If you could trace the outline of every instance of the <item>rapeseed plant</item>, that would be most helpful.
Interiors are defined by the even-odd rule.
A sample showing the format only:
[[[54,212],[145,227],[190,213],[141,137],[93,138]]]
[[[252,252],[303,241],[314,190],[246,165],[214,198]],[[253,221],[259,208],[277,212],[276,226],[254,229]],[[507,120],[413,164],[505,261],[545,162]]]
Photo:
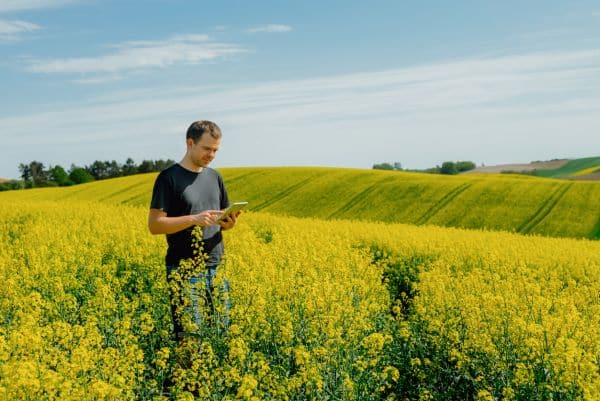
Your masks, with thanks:
[[[231,284],[230,327],[225,331],[217,324],[199,326],[190,319],[187,328],[199,336],[177,345],[171,337],[169,291],[164,264],[165,241],[145,232],[145,209],[72,201],[54,202],[36,201],[0,203],[0,387],[0,399],[80,400],[93,399],[160,399],[169,386],[172,397],[208,399],[340,400],[411,399],[570,399],[597,400],[600,393],[598,358],[600,351],[600,244],[594,241],[525,237],[511,234],[361,222],[287,218],[249,212],[241,218],[236,229],[225,233],[226,259],[217,274],[215,288],[226,278]],[[221,302],[214,305],[217,318],[225,313]]]

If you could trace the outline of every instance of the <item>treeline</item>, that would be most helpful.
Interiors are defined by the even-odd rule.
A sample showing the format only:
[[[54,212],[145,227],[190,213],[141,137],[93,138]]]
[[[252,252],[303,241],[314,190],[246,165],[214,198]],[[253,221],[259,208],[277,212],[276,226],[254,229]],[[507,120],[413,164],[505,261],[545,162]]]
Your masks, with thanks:
[[[143,173],[156,172],[161,171],[175,163],[173,160],[143,160],[140,164],[136,164],[133,159],[128,158],[123,165],[115,161],[94,161],[91,165],[82,167],[71,164],[70,170],[65,170],[61,165],[50,166],[46,168],[43,163],[37,161],[33,161],[26,164],[21,163],[18,167],[21,175],[21,180],[11,180],[0,183],[0,191],[6,190],[42,187],[70,186],[94,181]]]
[[[385,170],[400,171],[419,172],[423,173],[442,174],[452,175],[475,169],[476,167],[475,163],[471,161],[444,161],[441,166],[437,165],[435,167],[424,169],[403,169],[401,163],[397,162],[391,163],[386,162],[373,165],[373,169]]]

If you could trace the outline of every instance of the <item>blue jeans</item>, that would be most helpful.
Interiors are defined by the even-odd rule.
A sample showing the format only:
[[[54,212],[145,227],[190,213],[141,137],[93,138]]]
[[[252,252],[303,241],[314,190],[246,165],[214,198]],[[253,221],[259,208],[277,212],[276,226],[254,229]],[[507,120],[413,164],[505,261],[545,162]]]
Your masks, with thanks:
[[[230,289],[228,280],[224,279],[218,290],[218,298],[215,300],[214,281],[218,266],[206,266],[206,270],[202,273],[191,277],[182,286],[186,288],[181,288],[181,283],[178,285],[180,292],[176,293],[170,290],[171,310],[173,322],[175,339],[180,340],[189,335],[198,335],[204,327],[203,308],[208,318],[213,323],[213,327],[226,331],[229,325],[229,319],[228,315],[231,307],[229,296]],[[181,305],[185,301],[180,297],[186,297],[190,304],[184,309],[184,313],[188,315],[199,331],[195,333],[186,332],[182,323],[180,313],[176,313],[177,305]],[[172,279],[171,273],[178,270],[179,266],[167,266],[167,278],[171,290]],[[224,312],[220,320],[217,314],[217,302],[222,302],[224,306]]]

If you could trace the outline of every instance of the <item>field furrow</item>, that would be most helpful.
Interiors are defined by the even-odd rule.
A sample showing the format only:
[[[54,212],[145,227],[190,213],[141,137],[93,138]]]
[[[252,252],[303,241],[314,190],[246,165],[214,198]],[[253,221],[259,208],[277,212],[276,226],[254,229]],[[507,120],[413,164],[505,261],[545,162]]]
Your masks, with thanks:
[[[556,189],[556,191],[550,195],[547,199],[534,214],[517,229],[517,232],[525,234],[530,233],[554,208],[572,186],[574,184],[566,184]]]
[[[365,199],[380,187],[382,182],[386,181],[388,178],[384,178],[375,182],[363,190],[357,193],[349,199],[344,201],[343,206],[335,211],[329,215],[329,218],[340,218],[347,217],[346,213],[350,210],[359,202]]]
[[[255,211],[260,211],[265,209],[279,201],[287,197],[295,191],[307,184],[309,182],[313,180],[313,178],[307,178],[290,186],[275,194],[273,194],[264,202],[254,206],[251,206],[251,209]]]
[[[416,224],[419,225],[425,224],[429,219],[442,209],[448,205],[459,195],[468,189],[472,184],[470,183],[466,183],[457,187],[448,193],[436,204],[417,220]]]

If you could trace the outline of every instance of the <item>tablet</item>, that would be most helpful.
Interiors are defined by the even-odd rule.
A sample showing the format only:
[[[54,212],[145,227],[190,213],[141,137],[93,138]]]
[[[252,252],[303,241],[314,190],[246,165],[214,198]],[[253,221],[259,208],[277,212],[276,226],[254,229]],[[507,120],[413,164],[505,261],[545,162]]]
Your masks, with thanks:
[[[234,214],[243,209],[248,205],[248,202],[236,202],[232,204],[226,209],[225,209],[217,221],[222,221],[226,219],[232,214]]]

